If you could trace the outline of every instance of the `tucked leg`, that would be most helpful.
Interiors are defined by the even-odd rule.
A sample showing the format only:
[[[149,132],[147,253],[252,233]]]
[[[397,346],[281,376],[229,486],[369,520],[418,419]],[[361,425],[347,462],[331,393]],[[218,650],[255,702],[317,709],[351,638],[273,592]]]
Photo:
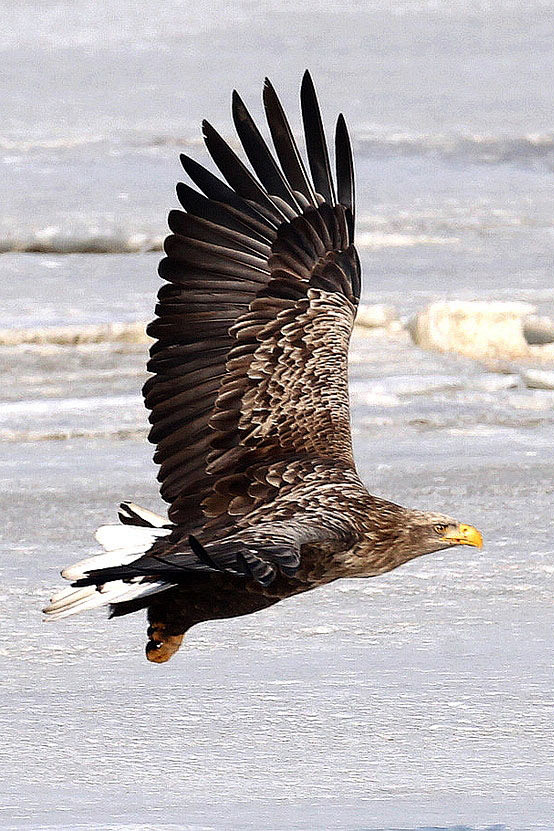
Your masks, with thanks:
[[[169,660],[179,649],[185,634],[169,634],[165,624],[158,622],[149,626],[147,632],[149,640],[146,646],[146,656],[149,661],[157,663],[163,663]]]
[[[169,660],[178,650],[188,629],[198,621],[198,616],[194,615],[190,598],[181,590],[175,589],[155,597],[148,609],[148,616],[149,626],[147,631],[148,641],[146,648],[146,656],[148,660],[157,663],[163,663]]]
[[[253,581],[245,587],[235,578],[216,574],[207,576],[192,578],[189,584],[168,591],[155,596],[148,608],[149,627],[147,632],[149,640],[146,647],[146,656],[148,660],[157,663],[165,663],[179,650],[185,634],[190,628],[198,623],[210,620],[231,618],[251,613],[272,605],[280,599],[279,595],[271,596]]]

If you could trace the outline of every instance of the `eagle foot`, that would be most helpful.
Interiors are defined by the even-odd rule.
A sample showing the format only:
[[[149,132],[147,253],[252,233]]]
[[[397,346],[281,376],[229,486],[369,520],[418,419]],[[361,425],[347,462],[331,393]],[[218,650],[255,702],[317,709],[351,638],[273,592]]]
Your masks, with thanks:
[[[161,623],[151,625],[148,629],[147,634],[150,639],[146,646],[146,656],[149,661],[157,663],[165,663],[179,650],[184,634],[172,635],[167,634],[165,625]]]

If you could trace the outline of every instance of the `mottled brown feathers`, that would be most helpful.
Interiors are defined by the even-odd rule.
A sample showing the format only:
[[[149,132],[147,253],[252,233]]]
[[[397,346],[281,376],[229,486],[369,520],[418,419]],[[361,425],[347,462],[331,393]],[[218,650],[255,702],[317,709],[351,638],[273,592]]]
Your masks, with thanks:
[[[303,552],[343,550],[357,543],[356,515],[345,510],[345,492],[361,505],[368,495],[355,472],[351,446],[347,380],[348,346],[360,293],[360,266],[353,244],[353,166],[344,119],[337,124],[336,144],[339,200],[336,195],[318,102],[308,73],[302,82],[301,105],[311,181],[274,88],[266,81],[264,103],[277,161],[237,92],[233,96],[233,119],[253,174],[209,122],[202,123],[206,146],[225,182],[188,157],[181,157],[184,168],[201,192],[181,183],[177,190],[184,211],[170,211],[165,253],[158,272],[165,282],[159,292],[155,319],[147,329],[155,339],[148,367],[153,374],[144,387],[162,496],[168,503],[173,533],[156,541],[148,553],[129,564],[91,573],[84,581],[147,578],[167,579],[180,584],[194,579],[223,579],[227,599],[230,591],[256,596],[251,587],[274,585],[271,592],[298,592],[299,581],[332,579],[332,566],[326,557],[303,560]],[[154,631],[172,632],[167,614],[161,626]],[[261,600],[238,603],[248,611]]]
[[[359,264],[352,244],[350,206],[315,197],[273,87],[266,85],[264,96],[271,130],[287,169],[280,168],[237,93],[233,99],[234,120],[247,155],[259,177],[258,182],[210,124],[204,123],[205,144],[233,191],[190,159],[182,159],[186,170],[206,193],[205,197],[185,185],[178,186],[180,199],[187,212],[171,211],[168,222],[173,233],[165,242],[167,257],[160,265],[160,275],[169,282],[159,291],[156,320],[149,326],[149,334],[157,338],[148,367],[156,375],[145,384],[145,403],[151,410],[151,441],[156,442],[162,495],[170,504],[169,517],[177,526],[197,529],[218,516],[222,526],[226,514],[230,531],[235,517],[245,515],[256,502],[248,469],[258,457],[271,460],[301,454],[340,455],[352,465],[346,380],[347,347],[360,289]],[[309,158],[329,199],[335,191],[328,186],[330,171],[313,84],[305,80],[302,94]],[[225,496],[219,483],[239,474],[242,490]],[[345,159],[336,159],[341,170],[351,170],[351,157],[345,149]]]
[[[254,173],[209,123],[202,124],[206,146],[225,181],[184,155],[182,165],[197,189],[181,183],[176,190],[184,211],[170,211],[164,258],[158,270],[163,281],[149,333],[154,339],[147,368],[153,374],[144,385],[162,497],[169,503],[169,521],[131,503],[120,506],[121,526],[106,526],[96,533],[105,553],[69,566],[62,573],[76,587],[56,594],[46,610],[53,620],[110,602],[113,616],[148,606],[148,659],[162,664],[178,650],[184,633],[198,622],[247,614],[340,577],[378,575],[420,555],[456,544],[482,545],[480,532],[442,515],[413,512],[369,494],[356,473],[352,450],[347,379],[348,348],[361,290],[360,265],[354,245],[354,174],[349,136],[343,117],[339,115],[335,136],[336,186],[312,79],[305,73],[300,99],[308,161],[305,165],[274,87],[266,80],[263,99],[276,159],[237,93],[233,94],[233,117],[241,144]]]

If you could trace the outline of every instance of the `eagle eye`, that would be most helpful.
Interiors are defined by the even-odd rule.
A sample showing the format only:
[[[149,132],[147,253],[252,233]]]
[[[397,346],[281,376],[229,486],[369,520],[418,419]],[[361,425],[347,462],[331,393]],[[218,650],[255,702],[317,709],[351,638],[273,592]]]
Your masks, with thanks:
[[[447,524],[437,524],[434,526],[434,530],[438,533],[444,533],[448,527]]]

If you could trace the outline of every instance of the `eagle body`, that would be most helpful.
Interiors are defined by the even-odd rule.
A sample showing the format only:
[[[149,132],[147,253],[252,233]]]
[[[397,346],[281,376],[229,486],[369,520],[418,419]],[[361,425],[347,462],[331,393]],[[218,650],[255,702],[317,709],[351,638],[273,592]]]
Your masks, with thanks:
[[[202,123],[206,146],[223,179],[184,155],[183,166],[196,188],[180,183],[176,189],[183,210],[169,212],[170,230],[159,272],[164,282],[148,332],[155,339],[147,369],[152,373],[143,390],[152,426],[149,437],[156,447],[161,496],[169,504],[168,519],[128,502],[120,505],[120,526],[103,526],[96,535],[106,552],[79,562],[61,572],[73,585],[55,595],[44,612],[53,620],[109,603],[113,617],[147,607],[149,624],[147,658],[161,664],[174,654],[188,629],[202,621],[240,616],[266,608],[283,599],[342,578],[377,576],[423,554],[460,544],[481,546],[480,532],[445,515],[408,509],[369,494],[356,471],[351,439],[348,388],[348,349],[361,291],[361,269],[354,243],[354,172],[350,142],[343,116],[338,117],[335,134],[335,177],[332,172],[316,92],[307,72],[301,86],[301,105],[309,173],[273,86],[266,80],[263,99],[275,155],[271,151],[237,93],[233,93],[233,119],[252,172],[208,122]]]

